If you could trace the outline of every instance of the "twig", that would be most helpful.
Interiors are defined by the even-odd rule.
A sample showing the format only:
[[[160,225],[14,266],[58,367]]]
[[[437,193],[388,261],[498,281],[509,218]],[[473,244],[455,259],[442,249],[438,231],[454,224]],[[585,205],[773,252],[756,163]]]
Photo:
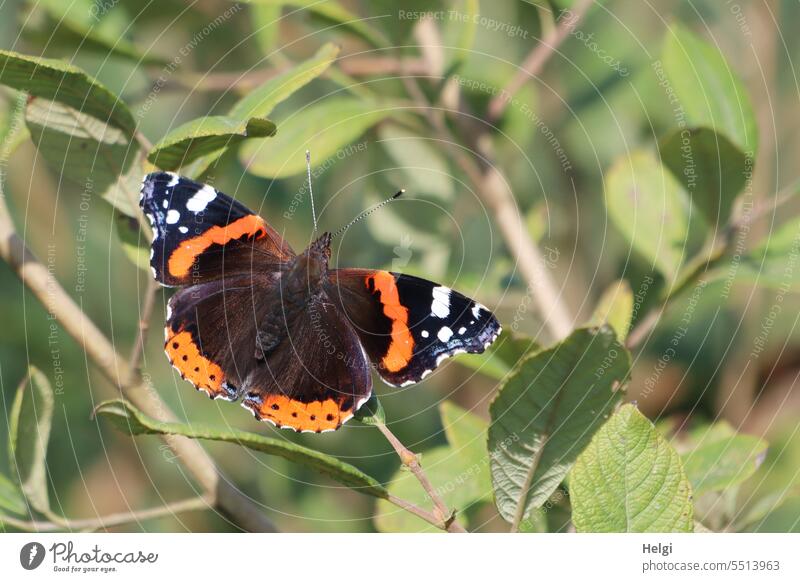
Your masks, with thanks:
[[[568,16],[561,18],[555,28],[549,31],[524,60],[522,66],[504,89],[491,99],[488,109],[488,115],[491,122],[500,118],[518,90],[531,78],[539,75],[543,67],[572,30],[578,25],[594,2],[594,0],[580,0],[569,12]]]
[[[16,233],[2,193],[0,193],[0,257],[7,262],[23,283],[82,348],[106,378],[143,412],[159,420],[170,421],[176,419],[168,407],[148,385],[140,381],[130,384],[123,380],[136,376],[123,358],[118,355],[107,338],[63,289],[43,264],[39,262]],[[275,531],[275,527],[252,500],[236,489],[221,475],[215,464],[204,449],[195,441],[182,437],[171,436],[162,438],[179,460],[193,476],[218,509],[231,517],[232,521],[244,529],[252,531]]]
[[[158,283],[152,277],[148,277],[148,283],[145,291],[143,303],[139,318],[137,334],[134,343],[129,359],[130,374],[133,375],[128,378],[126,383],[130,384],[134,382],[138,371],[140,359],[143,353],[146,335],[149,328],[149,324],[159,287]]]
[[[543,257],[521,221],[514,197],[503,176],[484,145],[478,139],[474,148],[481,150],[485,167],[484,172],[455,139],[437,111],[447,111],[430,107],[414,77],[404,76],[403,81],[410,96],[426,116],[437,133],[440,140],[448,146],[456,162],[474,185],[478,193],[491,210],[505,240],[532,292],[532,297],[545,324],[555,339],[559,340],[568,336],[572,329],[572,319],[556,285],[550,275]]]
[[[431,515],[410,503],[394,497],[390,501],[447,531],[453,533],[465,533],[466,531],[455,519],[455,513],[449,510],[439,495],[435,490],[420,464],[417,456],[403,445],[384,423],[376,423],[376,426],[396,451],[403,465],[409,469],[421,485],[434,505],[434,513]],[[432,522],[429,517],[433,518]]]
[[[289,69],[293,64],[289,62],[280,66],[237,72],[227,72],[200,74],[196,73],[176,75],[175,80],[185,87],[202,91],[225,91],[233,89],[238,92],[243,92],[254,88]],[[391,57],[354,57],[342,57],[337,63],[339,71],[347,75],[357,77],[381,75],[385,76],[398,74],[402,71],[410,71],[414,74],[425,74],[427,67],[426,63],[421,59],[402,59]],[[327,71],[324,76],[331,74]]]
[[[92,531],[160,517],[169,516],[188,511],[210,509],[211,501],[204,496],[200,496],[168,504],[158,507],[132,512],[118,513],[84,519],[69,519],[58,516],[49,516],[52,521],[26,521],[17,519],[10,516],[4,516],[0,518],[0,523],[5,523],[21,530],[36,532],[45,532],[66,530],[71,531]]]

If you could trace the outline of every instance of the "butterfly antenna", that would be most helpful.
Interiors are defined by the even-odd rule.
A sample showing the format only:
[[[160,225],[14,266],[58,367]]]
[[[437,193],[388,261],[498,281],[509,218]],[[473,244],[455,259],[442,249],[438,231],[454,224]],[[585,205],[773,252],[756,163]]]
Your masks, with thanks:
[[[307,174],[309,193],[311,205],[312,216],[313,224],[313,229],[315,233],[317,230],[317,221],[314,202],[313,192],[312,187],[311,164],[311,157],[310,150],[306,150]]]
[[[405,189],[401,189],[388,199],[366,210],[361,213],[349,223],[340,229],[332,235],[332,238],[336,237],[342,234],[357,222],[370,215],[376,211],[399,197],[405,193]]]

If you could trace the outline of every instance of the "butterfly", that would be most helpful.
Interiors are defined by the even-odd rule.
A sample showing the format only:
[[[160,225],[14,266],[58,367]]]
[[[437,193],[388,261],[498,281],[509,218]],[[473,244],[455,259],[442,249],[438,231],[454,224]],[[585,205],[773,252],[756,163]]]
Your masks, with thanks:
[[[212,187],[169,172],[154,172],[144,177],[139,202],[154,231],[150,259],[153,276],[161,285],[179,288],[168,301],[165,329],[165,353],[180,376],[213,399],[237,400],[258,419],[298,431],[321,432],[339,429],[371,397],[373,370],[389,385],[404,387],[421,381],[447,358],[460,353],[482,353],[499,335],[501,328],[495,316],[483,305],[449,288],[421,278],[382,270],[330,267],[332,234],[325,232],[298,255],[268,222],[239,202]]]

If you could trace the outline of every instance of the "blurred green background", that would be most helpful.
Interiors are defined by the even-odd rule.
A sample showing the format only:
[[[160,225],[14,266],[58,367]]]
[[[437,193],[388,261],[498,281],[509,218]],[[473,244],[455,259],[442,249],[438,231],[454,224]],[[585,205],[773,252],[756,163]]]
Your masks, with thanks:
[[[476,85],[504,87],[540,37],[553,27],[552,13],[570,2],[481,2],[479,25],[468,28],[455,14],[464,14],[466,2],[339,2],[384,45],[376,49],[359,28],[290,2],[253,5],[213,0],[178,2],[7,0],[0,5],[0,48],[71,61],[127,101],[142,131],[153,143],[181,124],[201,116],[224,113],[263,76],[310,57],[328,41],[341,46],[340,59],[328,73],[292,95],[269,116],[277,123],[300,123],[313,105],[360,91],[394,104],[409,102],[401,74],[377,59],[431,60],[439,69],[418,76],[421,91],[446,103],[454,74],[470,82],[455,88],[468,124],[483,125],[490,93]],[[797,178],[798,134],[797,34],[800,6],[795,2],[665,0],[655,5],[611,0],[595,6],[534,82],[527,83],[488,137],[527,227],[543,249],[549,269],[577,323],[588,320],[601,293],[618,278],[627,279],[635,294],[650,276],[657,290],[664,282],[609,221],[603,198],[603,176],[614,161],[639,147],[652,147],[673,125],[673,112],[652,70],[670,23],[679,22],[718,47],[743,81],[757,113],[760,145],[752,189],[765,200]],[[421,275],[476,297],[509,323],[527,306],[516,329],[548,344],[550,338],[526,295],[526,286],[484,203],[420,117],[386,118],[363,129],[348,146],[316,161],[314,186],[322,228],[335,230],[367,207],[405,186],[409,195],[350,230],[334,249],[335,265],[385,268]],[[797,295],[789,293],[758,357],[749,357],[775,293],[736,283],[729,297],[718,280],[703,292],[676,354],[644,399],[641,390],[687,309],[676,304],[637,353],[629,395],[650,418],[690,428],[721,417],[740,431],[764,437],[771,444],[766,461],[739,494],[740,514],[762,499],[778,499],[798,490],[800,393],[795,382],[800,368]],[[0,382],[6,419],[14,393],[31,363],[46,373],[56,391],[56,410],[47,465],[52,506],[61,514],[82,517],[148,507],[192,495],[193,482],[156,437],[132,439],[89,417],[95,403],[119,395],[94,368],[79,345],[54,323],[6,265],[0,266]],[[62,179],[26,139],[3,164],[3,190],[20,235],[123,355],[131,350],[148,273],[135,266],[118,242],[119,214],[98,197],[81,198],[85,186]],[[265,513],[285,531],[375,531],[373,501],[292,463],[227,445],[204,444],[232,482],[263,505]],[[375,429],[352,422],[332,435],[294,435],[257,423],[238,406],[208,401],[174,373],[162,352],[162,320],[169,291],[159,292],[143,361],[143,372],[163,399],[182,419],[269,433],[336,455],[384,482],[396,473],[400,461]],[[407,447],[423,454],[446,442],[438,404],[447,399],[484,418],[498,381],[455,359],[420,385],[401,391],[375,382],[393,429]],[[273,179],[245,171],[246,155],[229,150],[204,177],[263,215],[299,250],[311,240],[311,213],[305,199],[288,219],[295,195],[304,189],[303,173]],[[122,526],[121,531],[233,531],[238,529],[210,510]],[[469,510],[482,532],[506,529],[490,501]],[[418,30],[419,19],[401,15],[421,10],[442,11],[432,22],[443,48],[421,46],[430,30]],[[0,91],[0,135],[7,135],[18,99],[13,90]],[[753,227],[752,242],[797,211],[793,202]],[[799,503],[785,524],[763,525],[762,530],[798,528]],[[567,531],[564,515],[550,512],[551,530]],[[646,294],[638,318],[658,302],[653,292]],[[274,153],[302,166],[302,151]],[[7,466],[5,431],[0,431],[0,464]],[[475,37],[470,51],[458,49],[469,30]],[[342,131],[327,117],[316,130]]]

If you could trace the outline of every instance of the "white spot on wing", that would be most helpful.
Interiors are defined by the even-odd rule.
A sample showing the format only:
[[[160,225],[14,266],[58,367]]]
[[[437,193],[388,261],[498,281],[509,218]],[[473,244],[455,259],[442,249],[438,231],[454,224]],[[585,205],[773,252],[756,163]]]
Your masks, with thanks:
[[[453,334],[453,331],[449,327],[445,326],[438,331],[437,336],[439,340],[445,343],[449,341]]]
[[[200,189],[186,202],[186,208],[191,211],[197,213],[204,211],[209,202],[215,199],[217,195],[216,191],[212,187],[205,185]]]
[[[173,187],[178,184],[179,180],[179,176],[177,174],[173,173],[168,173],[171,177],[170,181],[168,182],[167,187]]]
[[[166,199],[164,199],[162,203],[163,208],[166,209],[167,209],[169,205],[169,201]]]
[[[179,226],[178,229],[180,233],[184,234],[188,233],[188,228],[185,226]]]
[[[422,330],[421,335],[424,338],[428,338],[430,334],[429,333],[427,330]]]
[[[166,218],[166,224],[173,224],[177,223],[180,218],[180,214],[176,209],[172,209],[167,212]]]
[[[487,311],[485,307],[481,304],[476,302],[472,307],[471,311],[475,319],[479,319],[482,311]]]
[[[459,335],[463,335],[466,331],[466,327],[461,327],[458,331]]]
[[[434,288],[432,292],[433,300],[431,306],[431,312],[436,316],[440,318],[446,318],[450,313],[450,295],[451,291],[448,287],[440,286]]]

